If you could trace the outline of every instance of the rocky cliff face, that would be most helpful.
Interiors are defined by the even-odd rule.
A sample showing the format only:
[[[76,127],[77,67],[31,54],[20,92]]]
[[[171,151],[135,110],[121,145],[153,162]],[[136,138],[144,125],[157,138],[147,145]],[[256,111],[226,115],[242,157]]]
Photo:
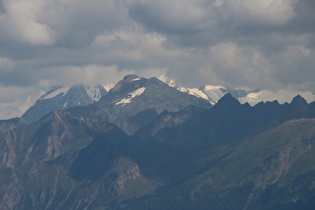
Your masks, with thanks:
[[[12,209],[16,208],[29,209],[77,209],[107,207],[113,205],[113,202],[122,197],[131,198],[135,196],[140,196],[154,189],[156,186],[142,176],[138,164],[127,157],[119,156],[123,154],[116,147],[116,142],[127,142],[127,136],[115,126],[109,123],[94,124],[87,120],[82,121],[74,119],[66,111],[57,111],[34,123],[20,126],[8,132],[1,141],[0,153],[2,158],[0,168],[1,172],[0,179],[0,192],[1,198],[0,209]],[[137,190],[135,195],[129,190],[136,186],[136,183],[147,187]]]
[[[5,120],[0,120],[0,135],[4,135],[6,133],[23,124],[23,120],[19,118],[13,118],[15,119]]]

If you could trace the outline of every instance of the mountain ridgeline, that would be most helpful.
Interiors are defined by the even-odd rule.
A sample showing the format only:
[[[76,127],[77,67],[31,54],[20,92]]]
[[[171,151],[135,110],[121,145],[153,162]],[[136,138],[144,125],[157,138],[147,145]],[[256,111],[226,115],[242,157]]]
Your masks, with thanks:
[[[97,101],[104,95],[106,95],[107,91],[103,86],[99,85],[94,86],[94,87],[80,84],[82,85],[74,85],[70,88],[64,87],[60,85],[58,86],[54,86],[37,100],[34,106],[30,107],[23,115],[22,118],[27,122],[33,122],[38,120],[44,115],[49,113],[53,111],[61,110],[65,110],[71,107],[84,106],[93,103]]]
[[[0,121],[0,209],[169,209],[230,209],[234,210],[243,209],[315,209],[315,102],[309,104],[299,95],[294,98],[291,103],[280,104],[276,101],[259,103],[254,106],[242,104],[229,93],[224,96],[213,106],[206,100],[178,90],[155,78],[146,79],[132,75],[128,75],[107,92],[97,91],[103,96],[96,102],[86,100],[86,104],[71,104],[77,95],[82,99],[82,94],[78,94],[70,100],[66,93],[70,94],[71,90],[52,90],[42,97],[22,118]],[[45,103],[52,105],[48,100],[56,99],[61,108],[54,109],[35,115],[37,108],[42,111]]]

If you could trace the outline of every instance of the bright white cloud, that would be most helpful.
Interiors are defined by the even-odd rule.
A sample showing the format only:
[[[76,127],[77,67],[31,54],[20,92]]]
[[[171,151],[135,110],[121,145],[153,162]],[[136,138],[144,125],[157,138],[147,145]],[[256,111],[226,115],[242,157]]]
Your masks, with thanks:
[[[52,30],[45,24],[40,22],[37,15],[41,10],[43,5],[43,1],[37,0],[4,0],[3,4],[5,8],[6,14],[1,17],[0,22],[0,26],[2,29],[0,33],[0,36],[7,36],[7,39],[14,39],[28,44],[35,45],[52,45],[54,42],[54,31]]]
[[[127,16],[127,11],[120,8],[111,1],[93,0],[88,1],[80,0],[48,0],[44,1],[38,0],[4,0],[3,5],[5,12],[1,14],[0,23],[0,27],[4,29],[0,31],[0,36],[5,37],[9,40],[22,42],[27,44],[36,45],[58,45],[74,47],[82,47],[91,43],[98,34],[110,32],[122,26],[127,27],[132,23]]]

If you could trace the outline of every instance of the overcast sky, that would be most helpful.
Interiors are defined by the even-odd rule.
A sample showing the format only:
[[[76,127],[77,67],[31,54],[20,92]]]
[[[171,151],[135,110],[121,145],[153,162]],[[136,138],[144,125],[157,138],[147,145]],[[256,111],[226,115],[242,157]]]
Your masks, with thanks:
[[[0,0],[0,119],[12,117],[21,114],[48,87],[55,84],[88,83],[99,83],[103,84],[119,81],[125,74],[134,73],[146,77],[164,74],[187,86],[196,87],[207,84],[266,89],[289,89],[315,91],[315,0],[162,0]]]

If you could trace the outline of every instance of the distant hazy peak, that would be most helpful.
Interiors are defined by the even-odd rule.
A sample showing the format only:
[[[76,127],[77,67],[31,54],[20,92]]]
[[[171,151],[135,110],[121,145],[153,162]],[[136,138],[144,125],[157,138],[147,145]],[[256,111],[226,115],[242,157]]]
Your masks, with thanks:
[[[99,100],[103,96],[107,94],[107,90],[101,85],[90,86],[82,84],[76,84],[70,87],[66,87],[59,85],[51,88],[36,101],[36,103],[25,112],[22,117],[26,122],[31,122],[35,121],[39,119],[43,116],[53,111],[60,110],[64,110],[73,107],[78,106],[82,106],[93,103]]]
[[[187,88],[177,84],[175,80],[169,78],[165,75],[162,75],[157,78],[162,81],[168,84],[169,86],[174,87],[179,90],[204,99],[208,100],[213,105],[217,103],[226,93],[230,93],[233,97],[239,100],[239,102],[243,104],[247,102],[252,106],[257,104],[262,101],[264,102],[277,100],[281,104],[286,103],[290,103],[293,96],[298,95],[296,99],[301,104],[306,104],[304,103],[315,101],[315,94],[309,91],[296,91],[283,89],[279,90],[267,90],[251,89],[253,90],[247,89],[235,89],[228,86],[217,85],[213,85],[209,84],[201,86],[195,85],[200,88]],[[304,100],[300,99],[304,97]]]

